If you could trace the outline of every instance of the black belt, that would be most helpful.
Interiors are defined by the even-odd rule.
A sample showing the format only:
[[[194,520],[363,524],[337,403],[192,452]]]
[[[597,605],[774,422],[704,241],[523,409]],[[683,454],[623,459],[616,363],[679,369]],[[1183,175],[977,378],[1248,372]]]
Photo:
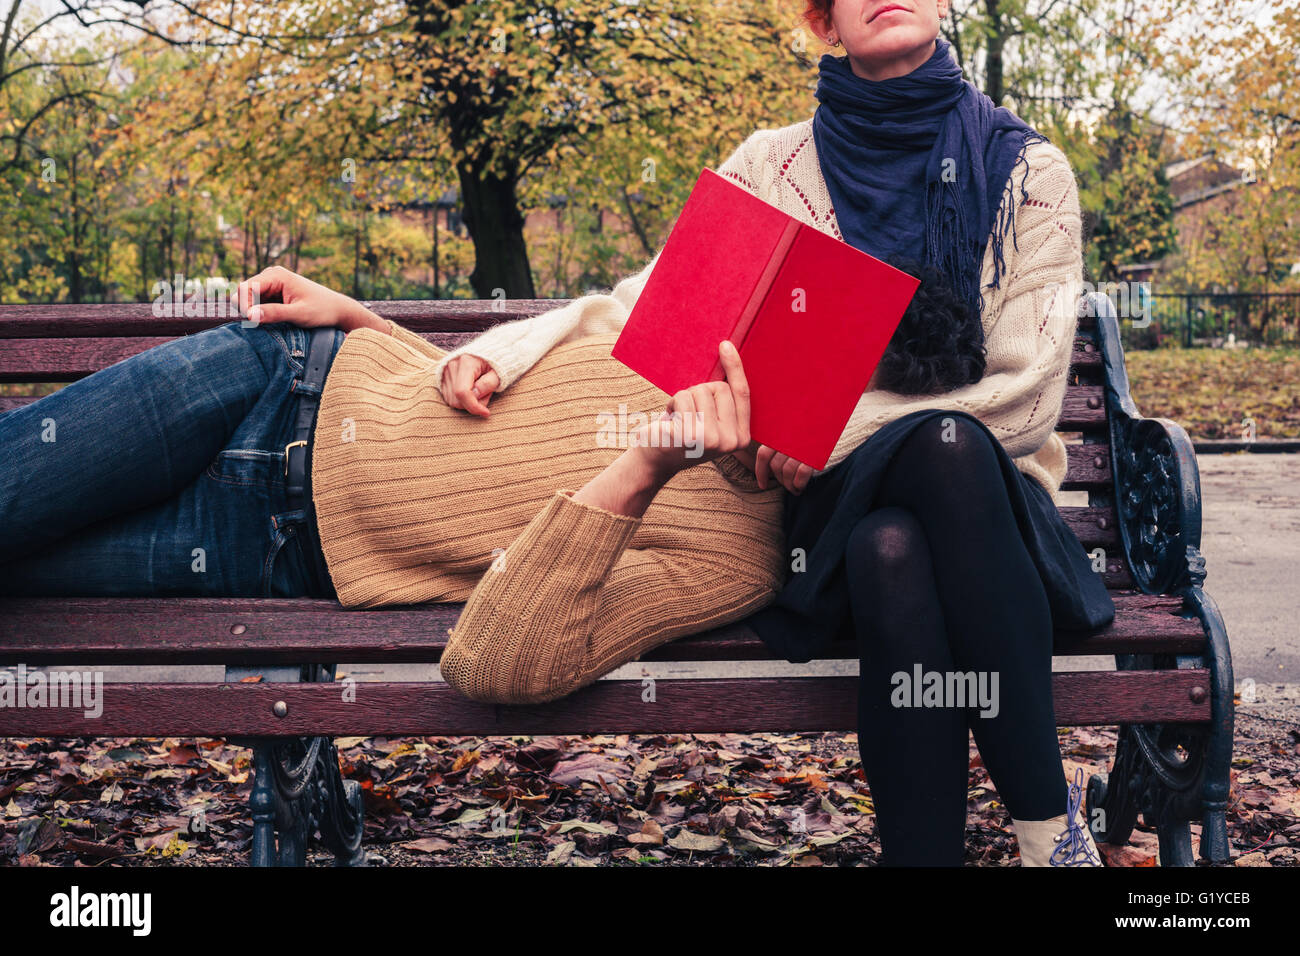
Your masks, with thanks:
[[[315,511],[310,492],[311,439],[320,400],[331,358],[335,330],[332,326],[311,329],[303,376],[300,383],[295,426],[291,441],[285,448],[286,491],[290,509],[303,509],[307,515],[303,527],[303,549],[319,584],[327,592],[319,596],[334,596],[332,585],[317,532]]]

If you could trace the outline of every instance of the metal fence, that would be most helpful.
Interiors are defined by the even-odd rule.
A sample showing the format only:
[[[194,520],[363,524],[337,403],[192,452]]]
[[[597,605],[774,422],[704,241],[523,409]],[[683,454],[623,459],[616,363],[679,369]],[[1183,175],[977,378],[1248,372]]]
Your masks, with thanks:
[[[1135,320],[1121,320],[1122,336],[1126,348],[1155,348],[1165,343],[1188,347],[1228,347],[1239,344],[1261,346],[1300,345],[1300,293],[1152,293],[1144,296],[1150,312],[1139,315]]]

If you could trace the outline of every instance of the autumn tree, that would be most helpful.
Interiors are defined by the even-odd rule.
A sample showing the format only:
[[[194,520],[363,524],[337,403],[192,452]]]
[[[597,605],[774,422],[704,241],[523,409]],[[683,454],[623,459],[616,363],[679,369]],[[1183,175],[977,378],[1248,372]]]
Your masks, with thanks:
[[[790,5],[756,0],[723,5],[664,0],[608,5],[572,0],[543,4],[520,2],[475,3],[464,0],[409,0],[415,35],[405,61],[413,81],[412,106],[426,128],[445,132],[477,258],[472,282],[479,295],[533,296],[534,286],[523,232],[524,178],[556,184],[549,171],[589,202],[625,211],[646,250],[657,245],[630,196],[649,197],[652,218],[685,198],[679,178],[666,193],[657,184],[697,169],[702,157],[715,164],[760,122],[791,122],[806,115],[795,103],[808,103],[807,69],[794,54],[796,24]]]
[[[1289,3],[1273,9],[1271,21],[1235,17],[1231,43],[1218,47],[1218,55],[1209,60],[1196,56],[1193,50],[1174,50],[1171,55],[1185,77],[1180,87],[1191,123],[1184,147],[1190,156],[1210,154],[1242,172],[1244,183],[1203,207],[1203,235],[1210,240],[1193,244],[1170,266],[1170,278],[1191,287],[1257,292],[1300,288],[1295,272],[1300,260],[1300,5]]]
[[[1086,255],[1090,275],[1099,280],[1110,281],[1125,279],[1122,266],[1159,261],[1178,247],[1173,218],[1173,200],[1165,170],[1165,130],[1119,110],[1097,126],[1088,155],[1075,158],[1075,173],[1083,183],[1081,205],[1085,211],[1085,230],[1089,237]]]

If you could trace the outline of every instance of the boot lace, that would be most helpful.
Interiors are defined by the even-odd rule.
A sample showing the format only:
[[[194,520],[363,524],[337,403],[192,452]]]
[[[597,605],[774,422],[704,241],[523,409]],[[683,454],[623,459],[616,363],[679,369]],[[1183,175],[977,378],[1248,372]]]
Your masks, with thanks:
[[[1083,826],[1079,821],[1079,812],[1083,798],[1083,768],[1077,768],[1074,782],[1070,784],[1067,805],[1067,829],[1055,838],[1057,845],[1049,858],[1049,866],[1084,866],[1090,864],[1100,866],[1101,862],[1093,850],[1092,845],[1083,832]]]

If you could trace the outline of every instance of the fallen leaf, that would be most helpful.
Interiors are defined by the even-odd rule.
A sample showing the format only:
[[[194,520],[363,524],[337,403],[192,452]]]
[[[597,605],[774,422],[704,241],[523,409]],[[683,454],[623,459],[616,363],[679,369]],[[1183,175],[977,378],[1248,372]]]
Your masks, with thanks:
[[[454,849],[455,845],[439,837],[431,836],[399,844],[403,848],[416,852],[425,853],[437,853],[444,852]]]
[[[675,849],[700,852],[715,852],[721,849],[727,844],[721,836],[698,834],[683,828],[674,836],[667,841],[669,846]]]

